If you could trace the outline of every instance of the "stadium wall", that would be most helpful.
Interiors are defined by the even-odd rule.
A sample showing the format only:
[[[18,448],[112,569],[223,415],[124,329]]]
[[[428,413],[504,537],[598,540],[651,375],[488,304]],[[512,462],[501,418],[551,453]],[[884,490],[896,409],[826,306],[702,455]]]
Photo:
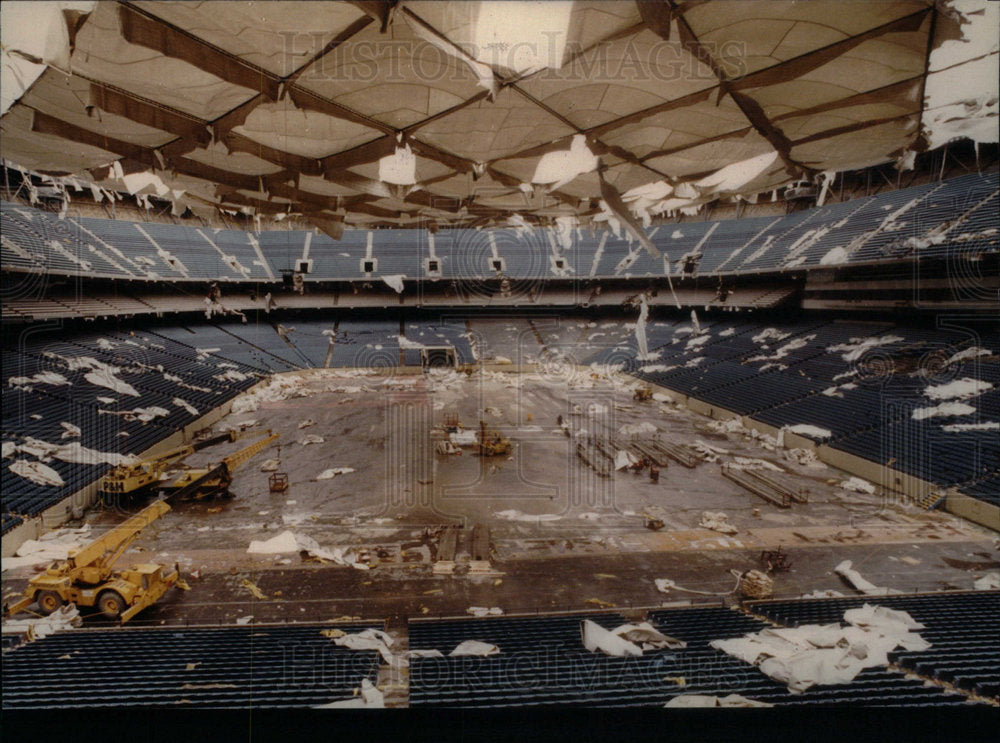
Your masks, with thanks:
[[[930,493],[941,488],[937,485],[898,470],[826,445],[817,443],[806,437],[785,431],[783,435],[786,448],[799,448],[813,451],[819,461],[876,484],[887,494],[896,493],[914,505]],[[676,392],[647,381],[653,391],[664,395],[679,405],[716,420],[739,419],[743,427],[774,438],[778,437],[779,429],[735,412]],[[996,531],[1000,531],[1000,507],[970,497],[951,489],[946,497],[944,508],[951,513]]]
[[[50,507],[35,517],[29,518],[3,535],[0,545],[0,557],[9,557],[14,555],[18,548],[28,540],[37,539],[50,530],[58,527],[75,518],[74,513],[94,505],[99,501],[98,481],[95,481]],[[209,427],[228,414],[235,398],[234,397],[137,455],[140,459],[152,456],[179,446],[190,440],[197,431]],[[269,380],[265,379],[245,391],[250,392],[268,383]]]
[[[996,531],[1000,531],[1000,506],[994,505],[958,492],[951,489],[947,495],[945,506],[946,510],[967,520],[980,524]]]

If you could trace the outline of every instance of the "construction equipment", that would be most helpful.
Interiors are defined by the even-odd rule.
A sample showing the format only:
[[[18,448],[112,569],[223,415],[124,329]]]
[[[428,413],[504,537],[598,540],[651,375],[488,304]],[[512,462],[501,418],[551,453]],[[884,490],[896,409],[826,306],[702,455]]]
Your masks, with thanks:
[[[633,400],[642,402],[643,401],[651,401],[653,393],[651,386],[645,385],[647,386],[641,386],[636,388],[633,394]]]
[[[480,431],[474,449],[474,453],[479,456],[488,457],[509,455],[513,449],[510,440],[501,436],[499,432],[495,431],[488,431],[485,420],[480,420]]]
[[[665,525],[665,523],[662,519],[654,517],[646,513],[642,514],[645,520],[644,524],[646,528],[655,531],[662,529]]]
[[[219,464],[211,468],[194,468],[186,470],[179,477],[168,484],[160,484],[160,490],[166,492],[170,498],[182,499],[192,497],[202,498],[226,494],[231,484],[234,470],[240,465],[250,459],[279,437],[278,433],[272,433],[268,429],[268,436],[222,459]]]
[[[780,545],[776,550],[764,550],[761,552],[760,559],[761,564],[765,569],[767,573],[784,572],[789,571],[791,563],[787,555]]]
[[[288,473],[276,472],[269,476],[269,492],[274,493],[286,491],[289,486]]]
[[[455,433],[461,429],[461,423],[458,414],[452,413],[448,413],[444,415],[444,429],[446,433]]]
[[[196,441],[142,460],[134,464],[125,464],[117,466],[99,481],[99,491],[103,497],[112,496],[132,496],[151,489],[158,484],[170,467],[192,453],[221,442],[233,442],[259,433],[261,429],[249,429],[240,431],[232,431]]]
[[[160,564],[140,564],[128,570],[114,571],[113,566],[144,528],[170,510],[170,505],[158,500],[115,528],[78,550],[70,550],[66,560],[53,563],[46,571],[31,578],[22,599],[4,610],[11,614],[17,613],[36,603],[41,614],[48,615],[67,603],[73,603],[78,607],[97,606],[105,617],[126,622],[142,610],[156,602],[168,589],[177,583],[179,576],[177,565],[169,572]]]

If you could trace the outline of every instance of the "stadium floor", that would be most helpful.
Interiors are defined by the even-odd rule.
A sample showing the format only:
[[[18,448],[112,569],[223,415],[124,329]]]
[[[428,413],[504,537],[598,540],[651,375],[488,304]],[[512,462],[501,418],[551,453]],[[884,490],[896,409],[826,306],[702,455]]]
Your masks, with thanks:
[[[837,488],[849,476],[831,467],[807,468],[739,436],[708,431],[703,415],[657,402],[634,403],[630,389],[583,376],[572,379],[494,373],[469,377],[453,372],[441,376],[355,377],[329,370],[311,375],[307,395],[261,404],[257,410],[227,416],[216,427],[253,420],[281,432],[281,450],[267,449],[237,471],[230,501],[181,503],[141,537],[124,560],[178,562],[184,575],[195,574],[189,591],[174,591],[131,624],[228,623],[253,615],[253,621],[321,621],[347,615],[371,618],[461,615],[471,606],[500,606],[506,613],[589,609],[608,603],[624,609],[707,597],[685,591],[658,592],[653,580],[665,577],[692,591],[724,595],[735,585],[732,572],[758,567],[761,549],[785,548],[792,570],[775,575],[775,596],[794,596],[822,589],[853,593],[832,570],[847,559],[870,581],[905,592],[966,589],[992,565],[994,533],[944,512],[930,512]],[[556,425],[560,414],[575,429],[618,431],[622,425],[658,420],[664,441],[703,441],[739,456],[771,462],[809,490],[809,502],[779,510],[721,476],[718,463],[702,462],[690,470],[674,462],[664,469],[658,484],[625,471],[600,479],[576,457],[572,442]],[[436,541],[425,532],[447,522],[463,524],[458,556],[467,551],[472,525],[483,522],[491,528],[494,573],[440,577],[431,571]],[[475,427],[482,410],[489,427],[501,430],[515,445],[510,459],[435,454],[430,431],[442,425],[444,413],[457,413],[466,427]],[[295,552],[269,555],[247,553],[250,541],[274,538],[286,530],[310,537],[325,549],[363,545],[379,556],[379,567],[364,571],[322,563]],[[277,456],[292,482],[287,493],[270,494],[261,463]],[[724,511],[739,533],[730,536],[698,527],[704,511]],[[242,446],[242,442],[212,447],[189,457],[187,465],[200,466]],[[6,572],[5,594],[20,589],[32,570],[27,566]],[[118,522],[120,513],[107,511],[86,516],[96,530]],[[656,533],[644,527],[645,514],[664,520],[666,526]],[[323,470],[350,466],[354,472],[317,480]],[[267,599],[255,599],[244,580],[258,586]],[[306,436],[324,436],[322,443],[302,444]]]

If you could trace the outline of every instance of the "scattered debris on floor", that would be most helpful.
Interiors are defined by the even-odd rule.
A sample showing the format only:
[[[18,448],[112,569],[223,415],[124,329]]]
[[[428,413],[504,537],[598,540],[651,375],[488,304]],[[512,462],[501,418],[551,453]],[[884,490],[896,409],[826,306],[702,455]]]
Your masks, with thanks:
[[[975,590],[995,590],[1000,589],[1000,573],[996,572],[991,572],[974,581],[973,586]]]
[[[709,463],[713,463],[718,461],[720,455],[730,453],[726,449],[709,444],[697,438],[690,446],[691,450],[699,457],[703,460]]]
[[[459,429],[449,434],[448,443],[456,447],[470,447],[477,445],[477,436],[474,430]]]
[[[636,465],[639,461],[638,457],[629,451],[625,450],[618,450],[615,455],[614,464],[616,472]]]
[[[784,572],[788,571],[792,565],[787,554],[781,546],[773,550],[762,550],[760,557],[761,564],[767,573]]]
[[[827,439],[832,436],[832,432],[826,429],[809,424],[798,424],[787,427],[785,430],[797,434],[816,439]]]
[[[30,539],[21,544],[17,549],[14,557],[4,557],[2,561],[3,569],[6,570],[67,559],[69,550],[80,548],[81,544],[89,539],[90,529],[89,524],[77,529],[60,529],[47,533],[37,540]]]
[[[828,465],[818,460],[815,451],[809,449],[795,448],[785,450],[784,455],[785,459],[810,469],[825,469]]]
[[[852,568],[852,560],[844,560],[834,568],[834,572],[841,576],[854,588],[864,594],[872,596],[898,594],[902,592],[894,589],[876,586],[863,578],[860,573]]]
[[[730,466],[735,469],[739,469],[753,471],[766,469],[771,471],[784,472],[782,468],[768,461],[757,458],[751,458],[736,456]]]
[[[771,597],[773,591],[773,579],[767,574],[757,570],[750,570],[739,575],[738,589],[745,598],[760,599]]]
[[[261,403],[268,402],[274,402],[307,395],[308,391],[303,389],[306,380],[303,376],[295,374],[285,374],[271,377],[270,382],[243,394],[236,398],[231,405],[230,414],[235,415],[253,412],[257,410]]]
[[[830,589],[826,590],[820,590],[818,589],[802,595],[801,598],[807,599],[814,598],[825,598],[842,597],[845,595],[838,591]]]
[[[262,464],[260,468],[261,472],[272,472],[277,471],[280,465],[280,459],[266,459]]]
[[[3,628],[5,634],[23,634],[29,642],[49,636],[58,632],[75,629],[81,627],[83,620],[77,607],[72,603],[61,606],[49,616],[26,619],[4,621]]]
[[[277,554],[291,552],[295,552],[299,550],[298,542],[293,532],[286,531],[268,540],[261,541],[257,540],[252,540],[246,552],[252,554]]]
[[[646,434],[654,434],[659,431],[654,424],[645,421],[640,423],[625,424],[618,429],[618,433],[622,436],[630,437],[634,436],[638,436]]]
[[[495,616],[503,615],[503,610],[497,607],[492,607],[488,608],[486,607],[472,606],[467,609],[466,613],[476,617]]]
[[[546,521],[554,521],[563,518],[557,514],[525,514],[518,510],[514,509],[503,510],[494,514],[498,518],[511,521],[517,521],[534,523]]]
[[[839,487],[845,490],[860,493],[871,494],[875,494],[875,486],[871,483],[858,477],[851,477],[839,483]]]
[[[316,476],[315,480],[324,480],[333,479],[335,476],[349,474],[356,471],[350,467],[334,467],[336,468],[327,469]]]
[[[729,523],[727,514],[723,512],[718,512],[704,511],[698,525],[701,527],[725,534],[734,534],[738,533],[738,529]]]
[[[728,596],[738,589],[740,579],[738,572],[736,582],[733,589],[723,592],[712,592],[686,588],[678,585],[672,579],[655,579],[654,583],[658,591],[662,593],[669,593],[674,590],[701,595],[712,596]]]
[[[248,579],[243,579],[240,584],[246,588],[256,599],[265,600],[268,598],[259,587]]]

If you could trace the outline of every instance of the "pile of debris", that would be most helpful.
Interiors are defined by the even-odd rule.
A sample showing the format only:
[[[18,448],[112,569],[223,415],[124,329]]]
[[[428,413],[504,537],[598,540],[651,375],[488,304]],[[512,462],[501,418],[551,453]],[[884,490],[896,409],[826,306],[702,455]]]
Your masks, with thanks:
[[[345,547],[322,548],[313,538],[287,530],[268,540],[252,540],[247,550],[248,554],[280,554],[294,552],[301,552],[314,559],[330,561],[339,565],[348,566],[361,570],[368,570],[377,565],[377,560],[368,549],[360,547]]]
[[[888,653],[900,646],[908,651],[924,651],[932,645],[913,630],[925,628],[907,613],[866,603],[862,608],[846,610],[843,617],[846,624],[808,625],[792,628],[768,628],[733,639],[713,640],[709,646],[757,667],[766,675],[774,680],[787,685],[790,692],[800,693],[815,685],[849,684],[863,669],[888,666]]]
[[[669,648],[674,649],[685,648],[688,643],[660,633],[647,622],[635,624],[625,624],[609,630],[586,618],[581,624],[581,636],[584,647],[591,652],[599,651],[607,655],[619,657],[632,656],[642,656],[645,651]]]

